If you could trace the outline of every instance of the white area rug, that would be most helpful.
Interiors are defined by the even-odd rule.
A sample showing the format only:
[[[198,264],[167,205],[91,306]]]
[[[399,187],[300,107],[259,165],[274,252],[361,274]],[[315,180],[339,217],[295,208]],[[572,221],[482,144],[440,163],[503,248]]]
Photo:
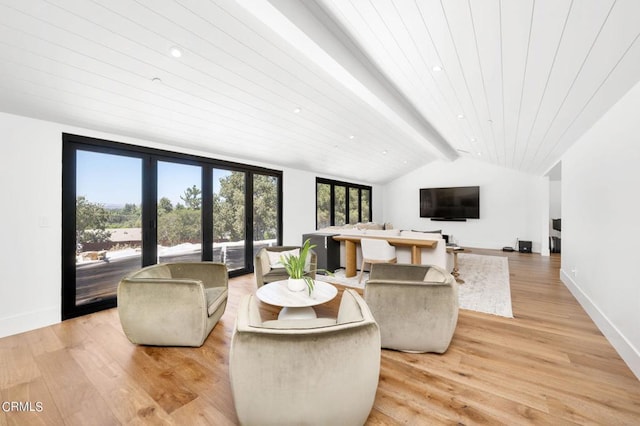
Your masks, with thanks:
[[[459,298],[460,308],[506,317],[513,318],[511,302],[508,261],[507,257],[460,253],[458,257],[459,278],[464,280],[464,283],[459,285]],[[358,284],[358,276],[350,278],[344,278],[344,269],[336,270],[334,277],[319,275],[317,279],[362,289],[369,275],[366,271],[363,276],[362,283]]]

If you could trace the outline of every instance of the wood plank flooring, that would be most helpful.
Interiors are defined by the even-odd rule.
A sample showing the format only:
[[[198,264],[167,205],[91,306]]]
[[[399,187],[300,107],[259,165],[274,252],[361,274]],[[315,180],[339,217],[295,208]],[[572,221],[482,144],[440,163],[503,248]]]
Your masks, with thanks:
[[[640,425],[640,381],[634,376],[559,279],[559,255],[546,258],[537,255],[473,249],[474,253],[508,256],[514,317],[510,319],[463,310],[451,346],[445,354],[411,354],[382,350],[380,381],[374,407],[367,423],[371,425],[503,424],[516,425],[573,424]],[[237,425],[228,377],[228,351],[238,302],[241,296],[256,289],[252,275],[231,279],[229,301],[225,315],[201,348],[167,348],[134,346],[124,337],[115,308],[22,334],[0,339],[0,402],[4,404],[0,413],[0,425],[115,425],[120,424]],[[32,411],[4,411],[10,401],[30,402]],[[335,316],[339,297],[334,302],[318,307],[319,316]],[[262,305],[263,319],[274,319],[279,309]]]

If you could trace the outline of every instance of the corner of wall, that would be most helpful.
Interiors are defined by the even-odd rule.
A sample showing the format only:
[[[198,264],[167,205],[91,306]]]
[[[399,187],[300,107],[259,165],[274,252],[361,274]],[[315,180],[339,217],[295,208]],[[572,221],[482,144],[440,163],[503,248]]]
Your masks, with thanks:
[[[640,381],[640,352],[625,337],[608,318],[581,289],[580,287],[563,268],[560,272],[560,279],[565,285],[594,322],[603,334],[612,345],[627,365]]]
[[[39,328],[55,324],[61,322],[61,316],[60,307],[53,307],[26,312],[10,317],[0,318],[0,338],[9,336],[25,332]]]

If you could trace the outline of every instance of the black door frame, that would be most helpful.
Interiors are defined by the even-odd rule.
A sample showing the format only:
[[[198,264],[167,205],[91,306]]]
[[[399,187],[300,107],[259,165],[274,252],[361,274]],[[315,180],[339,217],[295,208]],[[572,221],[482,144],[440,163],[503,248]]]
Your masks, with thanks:
[[[239,163],[98,139],[79,135],[63,133],[62,174],[62,290],[62,320],[84,315],[117,306],[116,297],[76,306],[76,217],[75,213],[76,193],[76,151],[80,150],[133,157],[142,159],[142,267],[157,263],[157,161],[165,161],[202,166],[202,260],[213,260],[213,184],[212,177],[214,168],[245,173],[245,268],[228,272],[231,277],[253,272],[253,175],[258,174],[278,177],[278,227],[277,244],[282,245],[282,227],[283,171]]]

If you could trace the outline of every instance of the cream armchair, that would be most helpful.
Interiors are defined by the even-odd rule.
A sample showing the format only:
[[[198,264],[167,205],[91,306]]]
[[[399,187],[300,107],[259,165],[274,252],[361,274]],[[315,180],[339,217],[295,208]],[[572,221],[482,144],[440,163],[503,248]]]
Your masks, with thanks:
[[[284,320],[262,321],[255,295],[247,295],[241,300],[238,310],[235,330],[232,339],[229,358],[230,379],[233,398],[240,425],[363,425],[367,419],[374,402],[379,376],[381,350],[379,329],[365,302],[355,291],[347,289],[343,294],[337,319],[322,318],[303,320]]]
[[[168,263],[149,266],[130,274],[121,280],[117,289],[118,312],[123,329],[128,339],[135,344],[166,346],[201,346],[226,309],[228,289],[228,276],[226,264],[207,262],[194,262],[192,263]]]
[[[287,279],[288,275],[284,267],[277,263],[281,255],[285,252],[295,250],[299,250],[300,246],[273,246],[260,249],[256,255],[254,265],[254,271],[257,287],[259,288],[268,283]],[[309,260],[309,267],[305,269],[311,272],[308,275],[315,279],[315,272],[317,268],[317,255],[313,250],[309,250],[308,258]]]
[[[410,352],[428,352],[445,353],[452,339],[457,323],[459,305],[458,296],[458,285],[452,275],[439,267],[426,265],[386,264],[374,264],[364,290],[365,299],[380,327],[382,347]]]

